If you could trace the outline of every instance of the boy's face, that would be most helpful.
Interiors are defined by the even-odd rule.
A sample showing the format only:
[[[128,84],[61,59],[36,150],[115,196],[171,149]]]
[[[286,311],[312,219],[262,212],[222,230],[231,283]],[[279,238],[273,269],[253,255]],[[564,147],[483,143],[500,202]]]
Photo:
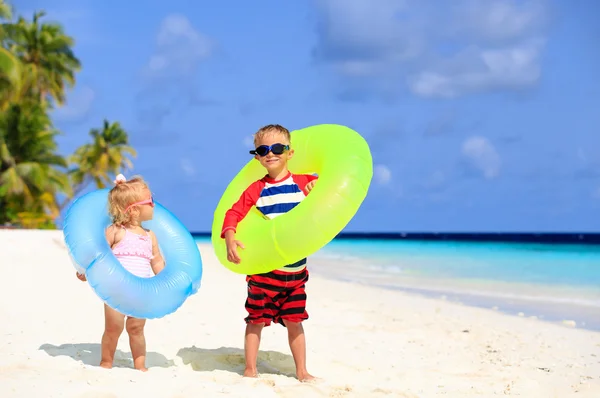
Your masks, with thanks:
[[[265,156],[255,155],[255,157],[269,173],[273,173],[280,172],[287,168],[287,161],[292,158],[294,153],[293,148],[288,150],[284,150],[282,154],[274,154],[271,150]],[[257,139],[255,146],[257,148],[261,146],[271,146],[275,144],[290,145],[290,143],[282,133],[269,133]]]

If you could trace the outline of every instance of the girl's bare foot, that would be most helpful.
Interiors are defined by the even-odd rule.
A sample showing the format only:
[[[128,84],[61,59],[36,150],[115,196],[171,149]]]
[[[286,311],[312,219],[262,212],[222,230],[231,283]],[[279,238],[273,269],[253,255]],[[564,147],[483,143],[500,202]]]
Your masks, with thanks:
[[[145,365],[145,355],[141,356],[138,356],[138,357],[134,359],[134,363],[133,364],[135,369],[144,372],[148,371],[147,367]]]
[[[297,379],[301,382],[305,383],[314,382],[318,380],[320,380],[307,372],[304,373],[298,373],[297,375]]]
[[[107,362],[105,361],[101,361],[99,366],[102,368],[108,369],[112,369],[112,363]]]
[[[258,374],[256,369],[251,369],[247,368],[244,370],[243,377],[247,377],[256,378],[258,377]]]

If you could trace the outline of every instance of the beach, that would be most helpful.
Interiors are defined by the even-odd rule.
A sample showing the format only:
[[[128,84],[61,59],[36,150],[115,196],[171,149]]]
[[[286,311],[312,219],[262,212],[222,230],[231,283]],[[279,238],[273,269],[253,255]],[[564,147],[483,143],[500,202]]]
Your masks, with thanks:
[[[600,397],[600,333],[526,317],[513,316],[494,311],[392,290],[333,280],[313,273],[307,285],[309,319],[305,324],[309,372],[322,379],[318,383],[304,384],[296,381],[285,329],[277,324],[264,329],[261,345],[258,379],[243,379],[243,345],[246,287],[244,276],[233,273],[219,264],[209,244],[199,244],[204,266],[202,286],[178,311],[161,319],[149,320],[146,327],[148,373],[133,370],[126,332],[121,336],[114,368],[109,370],[98,368],[103,321],[102,304],[88,284],[78,281],[64,245],[61,231],[0,230],[0,336],[0,397],[52,397],[109,398],[134,396],[177,398],[200,396],[209,397],[459,397],[507,395],[529,397]]]

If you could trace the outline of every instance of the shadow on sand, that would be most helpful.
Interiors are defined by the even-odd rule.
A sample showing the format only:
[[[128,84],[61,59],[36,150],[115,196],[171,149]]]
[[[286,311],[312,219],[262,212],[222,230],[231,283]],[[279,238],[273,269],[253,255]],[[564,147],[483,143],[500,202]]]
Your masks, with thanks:
[[[44,344],[39,347],[40,350],[44,350],[47,354],[53,357],[62,356],[66,356],[71,358],[76,361],[79,361],[87,365],[98,366],[100,362],[101,353],[101,348],[100,344],[94,343],[80,343],[76,344],[64,344],[57,346],[50,344]],[[158,367],[170,367],[175,365],[173,361],[168,359],[161,354],[154,352],[147,352],[146,361],[147,368]],[[133,368],[133,361],[131,357],[131,353],[126,353],[117,349],[113,366],[116,367],[129,367]]]
[[[208,371],[221,370],[236,373],[242,376],[245,366],[244,350],[230,347],[222,347],[215,349],[204,349],[193,346],[180,349],[177,354],[182,360],[185,365],[191,365],[192,369],[196,371]],[[259,373],[283,375],[290,377],[295,377],[295,365],[292,356],[275,351],[259,351],[257,367]]]

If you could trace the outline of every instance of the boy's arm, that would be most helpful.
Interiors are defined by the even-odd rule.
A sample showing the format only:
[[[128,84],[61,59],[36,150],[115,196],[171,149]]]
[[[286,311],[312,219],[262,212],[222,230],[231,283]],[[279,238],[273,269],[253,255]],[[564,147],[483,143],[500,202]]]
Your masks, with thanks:
[[[300,174],[296,175],[293,175],[293,177],[294,181],[303,192],[307,196],[311,189],[307,189],[307,185],[312,182],[315,183],[318,178],[319,177],[314,175],[308,174]]]
[[[221,238],[225,238],[225,232],[232,230],[235,234],[238,223],[241,222],[250,210],[256,203],[259,199],[260,193],[264,186],[264,182],[259,180],[250,185],[241,195],[237,202],[226,212],[221,232]]]

